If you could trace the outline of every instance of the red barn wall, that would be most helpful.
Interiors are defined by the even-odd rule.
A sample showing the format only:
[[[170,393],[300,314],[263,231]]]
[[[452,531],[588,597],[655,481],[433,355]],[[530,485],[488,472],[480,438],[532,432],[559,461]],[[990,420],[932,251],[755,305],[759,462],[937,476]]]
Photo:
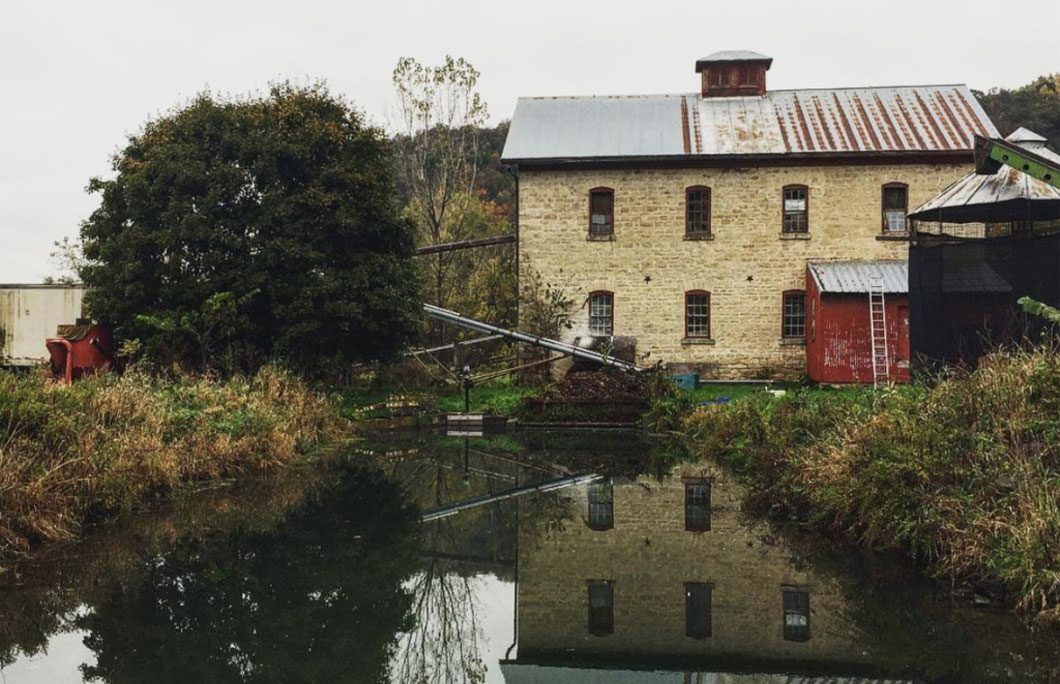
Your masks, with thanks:
[[[807,284],[807,312],[809,316],[807,334],[807,374],[812,381],[835,383],[873,383],[871,337],[869,314],[868,294],[821,294],[811,276]],[[890,379],[895,382],[908,382],[909,376],[908,300],[908,294],[887,294],[885,300],[887,338],[890,361]]]

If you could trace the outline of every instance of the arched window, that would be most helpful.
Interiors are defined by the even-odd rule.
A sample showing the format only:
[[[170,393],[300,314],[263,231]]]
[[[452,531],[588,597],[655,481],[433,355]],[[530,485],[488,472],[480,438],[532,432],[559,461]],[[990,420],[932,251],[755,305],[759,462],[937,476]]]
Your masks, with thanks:
[[[606,187],[599,187],[589,190],[589,236],[594,237],[608,237],[614,234],[614,190]]]
[[[710,338],[710,293],[702,290],[693,290],[685,293],[685,338]]]
[[[883,185],[881,191],[882,233],[901,233],[908,232],[906,218],[908,206],[908,185],[900,182],[891,182]]]
[[[594,291],[589,294],[589,333],[594,336],[609,336],[613,334],[614,326],[614,293],[607,291]]]
[[[788,185],[783,188],[782,197],[782,233],[805,233],[809,232],[808,215],[808,187],[804,185]]]
[[[691,238],[702,238],[711,236],[711,191],[709,187],[703,186],[692,186],[685,190],[685,236]]]

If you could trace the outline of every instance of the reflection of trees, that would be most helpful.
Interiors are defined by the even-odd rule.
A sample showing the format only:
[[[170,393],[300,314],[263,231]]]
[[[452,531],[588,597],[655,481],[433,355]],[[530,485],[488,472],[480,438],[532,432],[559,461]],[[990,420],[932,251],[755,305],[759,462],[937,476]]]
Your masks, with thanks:
[[[77,626],[90,632],[85,642],[96,653],[97,665],[83,667],[86,678],[118,684],[149,682],[386,682],[398,632],[409,630],[408,612],[412,596],[402,585],[413,571],[418,553],[414,516],[393,487],[380,476],[356,470],[346,474],[339,485],[298,512],[270,534],[247,533],[185,542],[149,561],[144,584],[131,588],[116,586],[89,613],[77,620]]]
[[[477,620],[478,609],[472,577],[455,572],[446,562],[431,560],[423,572],[415,576],[409,585],[413,598],[412,619],[413,629],[403,636],[394,673],[396,682],[424,684],[473,683],[484,681],[486,667],[480,652],[481,629]]]

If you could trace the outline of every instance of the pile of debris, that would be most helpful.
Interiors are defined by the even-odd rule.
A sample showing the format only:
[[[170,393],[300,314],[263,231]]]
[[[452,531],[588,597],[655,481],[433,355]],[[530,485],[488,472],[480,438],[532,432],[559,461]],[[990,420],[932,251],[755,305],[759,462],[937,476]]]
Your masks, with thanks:
[[[590,370],[586,369],[573,368],[566,375],[562,382],[557,385],[556,392],[558,397],[569,399],[634,400],[651,400],[655,383],[652,374],[644,372],[638,373],[609,368],[603,368]]]

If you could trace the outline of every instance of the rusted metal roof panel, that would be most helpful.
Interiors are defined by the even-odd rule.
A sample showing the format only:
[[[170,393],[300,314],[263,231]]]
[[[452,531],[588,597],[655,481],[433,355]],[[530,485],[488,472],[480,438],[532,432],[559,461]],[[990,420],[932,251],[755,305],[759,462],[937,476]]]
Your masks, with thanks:
[[[764,96],[702,97],[698,94],[613,97],[521,98],[517,105],[503,155],[505,160],[575,159],[728,155],[761,155],[853,153],[907,153],[972,151],[974,134],[997,137],[997,130],[965,85],[769,91]]]
[[[904,260],[877,260],[875,261],[851,261],[809,262],[808,267],[817,286],[822,293],[839,293],[866,294],[870,291],[874,278],[879,277],[885,294],[908,294],[908,262]]]

